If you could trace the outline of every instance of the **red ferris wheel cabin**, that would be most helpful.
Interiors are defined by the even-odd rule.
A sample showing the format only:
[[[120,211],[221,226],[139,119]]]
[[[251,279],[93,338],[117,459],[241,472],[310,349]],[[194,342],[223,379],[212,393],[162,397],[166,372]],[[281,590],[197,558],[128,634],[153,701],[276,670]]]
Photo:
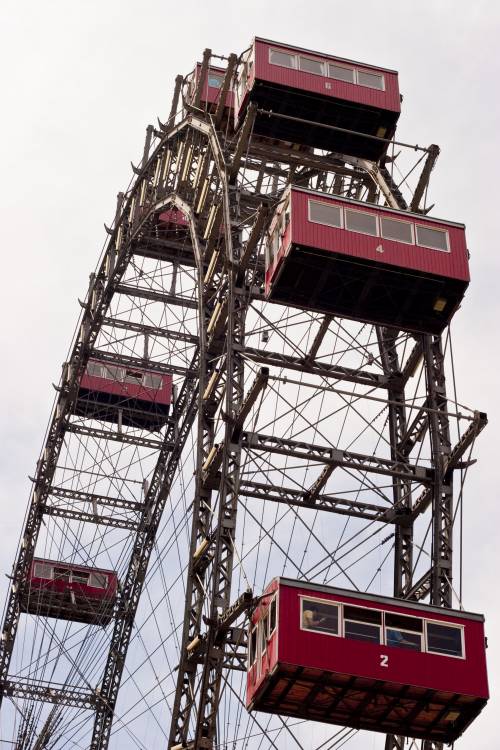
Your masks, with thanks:
[[[28,579],[21,592],[21,610],[29,614],[99,625],[107,625],[111,620],[117,592],[117,576],[114,571],[91,568],[68,563],[35,558],[32,563]]]
[[[271,222],[266,255],[265,289],[268,299],[326,313],[418,332],[441,334],[459,306],[469,282],[468,253],[463,225],[294,187],[290,187]]]
[[[386,153],[388,143],[381,139],[392,139],[400,113],[400,97],[397,72],[259,38],[255,38],[248,52],[244,55],[238,70],[235,116],[237,125],[243,121],[249,103],[253,101],[259,110],[253,128],[255,134],[283,141],[305,144],[309,146],[377,161]],[[321,126],[333,126],[350,132],[345,132]]]
[[[251,619],[247,681],[247,709],[448,743],[457,739],[482,709],[489,698],[486,666],[483,616],[400,600],[285,579],[277,577],[266,589]]]
[[[214,114],[218,104],[226,72],[225,69],[212,66],[210,66],[207,72],[201,93],[200,102],[200,107]],[[193,102],[196,89],[198,85],[201,75],[201,64],[197,63],[195,69],[191,75],[188,88],[187,99],[190,104]],[[234,95],[231,89],[226,93],[225,104],[226,110],[232,110],[234,103]]]
[[[115,422],[152,431],[158,430],[166,423],[172,398],[172,375],[111,364],[94,359],[89,359],[86,369],[81,379],[75,411],[75,414],[94,419]]]

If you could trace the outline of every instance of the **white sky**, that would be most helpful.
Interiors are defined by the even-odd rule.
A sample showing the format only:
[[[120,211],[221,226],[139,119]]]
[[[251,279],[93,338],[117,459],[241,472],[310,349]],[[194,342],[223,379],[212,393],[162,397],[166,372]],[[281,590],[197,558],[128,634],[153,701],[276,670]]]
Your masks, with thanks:
[[[399,70],[404,103],[397,135],[404,141],[440,145],[443,151],[433,175],[431,198],[438,216],[467,223],[473,280],[464,304],[452,324],[459,395],[463,403],[489,413],[490,423],[477,446],[478,465],[470,469],[465,498],[465,608],[486,612],[490,648],[488,653],[492,701],[458,745],[462,750],[490,750],[498,745],[496,725],[500,679],[500,609],[498,580],[500,509],[497,472],[500,400],[497,395],[500,366],[499,324],[498,175],[500,5],[492,0],[400,0],[344,2],[328,0],[253,2],[129,0],[3,0],[1,4],[0,68],[2,72],[0,160],[2,175],[0,186],[3,273],[0,341],[3,360],[0,376],[4,401],[0,419],[0,500],[1,520],[0,571],[10,571],[29,492],[28,474],[33,473],[54,394],[50,383],[57,382],[79,312],[77,297],[84,298],[88,279],[105,238],[102,222],[112,223],[116,194],[131,179],[130,160],[139,161],[146,125],[168,115],[175,74],[187,72],[206,46],[220,54],[242,51],[255,34]],[[7,581],[2,577],[0,593],[4,599]]]

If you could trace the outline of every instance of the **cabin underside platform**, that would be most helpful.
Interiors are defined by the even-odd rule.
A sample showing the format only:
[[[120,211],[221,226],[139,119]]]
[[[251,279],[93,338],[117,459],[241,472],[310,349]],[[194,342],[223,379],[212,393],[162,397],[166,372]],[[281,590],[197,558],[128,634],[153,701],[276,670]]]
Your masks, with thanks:
[[[21,598],[21,612],[34,615],[103,626],[107,625],[111,620],[113,612],[114,599],[98,598],[92,598],[79,592],[74,592],[72,597],[70,592],[56,592],[48,589],[42,590],[31,588],[29,592],[24,593]]]
[[[295,118],[289,120],[281,117],[258,113],[253,127],[254,134],[283,141],[305,144],[317,148],[377,161],[387,152],[388,143],[356,134],[361,133],[391,139],[395,131],[399,113],[318,94],[299,92],[293,88],[276,84],[271,84],[257,81],[249,95],[249,99],[257,104],[258,108],[279,115]],[[320,124],[342,128],[353,132],[342,132],[319,126]],[[318,122],[318,126],[311,125],[311,121]]]
[[[362,729],[448,743],[457,739],[485,705],[486,701],[477,697],[444,692],[418,687],[282,664],[278,664],[262,685],[258,693],[254,697],[249,709],[268,713]]]
[[[420,333],[440,334],[448,324],[463,298],[467,286],[467,282],[405,269],[339,254],[319,251],[315,249],[293,246],[282,262],[283,266],[278,276],[273,282],[269,296],[270,300],[325,313]]]
[[[133,398],[125,398],[121,395],[111,394],[80,388],[74,412],[75,415],[93,419],[116,423],[120,421],[122,425],[134,427],[151,431],[159,431],[165,424],[168,417],[169,405]]]

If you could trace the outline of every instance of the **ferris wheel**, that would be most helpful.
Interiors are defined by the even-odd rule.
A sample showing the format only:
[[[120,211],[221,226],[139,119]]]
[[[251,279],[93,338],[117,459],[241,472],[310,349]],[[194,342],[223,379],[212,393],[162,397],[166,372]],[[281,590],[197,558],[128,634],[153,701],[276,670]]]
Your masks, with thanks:
[[[120,194],[106,247],[93,274],[57,391],[13,568],[0,645],[1,739],[19,750],[50,748],[328,749],[365,746],[368,731],[385,750],[436,749],[456,740],[481,711],[488,698],[482,615],[467,612],[462,604],[460,539],[462,494],[476,439],[488,421],[485,414],[461,404],[456,392],[449,324],[468,286],[468,255],[463,225],[430,217],[426,191],[440,149],[401,143],[396,135],[400,101],[397,72],[257,38],[241,55],[218,56],[207,50],[190,75],[177,77],[169,119],[148,128],[142,158],[126,191]]]

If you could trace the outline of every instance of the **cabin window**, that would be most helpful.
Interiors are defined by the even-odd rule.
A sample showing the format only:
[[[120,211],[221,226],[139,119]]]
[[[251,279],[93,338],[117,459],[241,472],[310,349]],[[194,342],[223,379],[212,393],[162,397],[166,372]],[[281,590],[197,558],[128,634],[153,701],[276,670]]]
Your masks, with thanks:
[[[72,571],[71,580],[72,582],[77,583],[88,585],[89,581],[89,573],[81,571],[74,570]]]
[[[108,576],[104,574],[94,572],[90,574],[89,586],[97,588],[106,588],[108,584]]]
[[[380,74],[372,73],[361,70],[357,70],[357,80],[358,84],[368,87],[380,90],[384,90],[385,87],[384,82],[384,76]]]
[[[58,567],[54,567],[54,580],[59,580],[69,582],[70,580],[71,571],[69,569]]]
[[[267,612],[261,623],[261,655],[266,651],[267,644],[268,622],[268,615]]]
[[[255,626],[251,631],[249,641],[249,653],[248,657],[249,661],[249,665],[251,665],[255,662],[257,654],[257,627]]]
[[[386,217],[381,217],[381,236],[386,239],[393,240],[404,243],[413,244],[413,228],[411,223]]]
[[[417,225],[416,229],[417,231],[417,244],[421,246],[444,251],[449,251],[448,231]]]
[[[389,646],[418,651],[422,651],[422,643],[423,621],[417,618],[408,617],[392,613],[385,613],[386,639],[386,644]]]
[[[44,563],[36,562],[34,566],[34,577],[48,579],[52,579],[52,569],[53,571],[52,565]]]
[[[270,604],[269,613],[269,635],[270,637],[276,628],[277,620],[276,613],[277,615],[277,601],[275,596]]]
[[[317,60],[312,59],[300,56],[299,59],[299,67],[301,71],[307,72],[319,75],[324,75],[324,70],[323,63]]]
[[[355,82],[354,69],[332,64],[330,63],[328,67],[328,73],[329,77],[338,80],[353,83]]]
[[[348,606],[344,606],[344,634],[347,639],[380,643],[380,636],[382,617],[381,612],[374,610]]]
[[[336,205],[310,200],[308,201],[309,213],[309,219],[311,222],[323,224],[329,226],[340,228],[342,227],[342,215],[341,208]]]
[[[208,86],[211,87],[219,89],[222,87],[223,79],[223,77],[209,72],[208,77]]]
[[[89,376],[98,377],[102,377],[101,368],[101,367],[100,363],[93,361],[89,361],[87,365],[86,371]]]
[[[123,368],[122,368],[107,364],[102,364],[101,369],[102,377],[115,381],[122,381],[124,377],[124,372]]]
[[[378,235],[377,218],[375,215],[364,212],[349,209],[345,209],[345,216],[346,228],[350,231],[376,236]]]
[[[269,60],[271,64],[278,65],[283,67],[292,68],[296,68],[296,63],[295,56],[289,53],[284,52],[272,49],[269,49]]]
[[[155,390],[159,390],[162,386],[163,381],[161,376],[150,373],[144,374],[143,383],[144,386]]]
[[[143,376],[143,374],[139,372],[130,370],[126,370],[125,373],[124,382],[128,383],[141,384]]]
[[[434,653],[459,657],[463,657],[462,638],[462,628],[430,622],[426,622],[427,640],[427,651]]]
[[[332,604],[322,601],[311,599],[301,599],[301,625],[302,629],[331,634],[335,635],[339,635],[339,608],[337,604]]]

